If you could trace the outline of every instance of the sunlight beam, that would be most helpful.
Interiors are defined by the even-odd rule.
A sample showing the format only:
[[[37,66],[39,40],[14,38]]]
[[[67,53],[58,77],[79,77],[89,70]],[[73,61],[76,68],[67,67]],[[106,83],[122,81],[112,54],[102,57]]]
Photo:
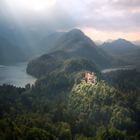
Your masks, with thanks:
[[[14,7],[18,7],[16,8],[20,9],[27,10],[25,9],[33,11],[38,11],[39,12],[44,10],[47,9],[51,8],[56,2],[56,0],[10,0],[12,1],[7,1],[7,3],[8,3]]]

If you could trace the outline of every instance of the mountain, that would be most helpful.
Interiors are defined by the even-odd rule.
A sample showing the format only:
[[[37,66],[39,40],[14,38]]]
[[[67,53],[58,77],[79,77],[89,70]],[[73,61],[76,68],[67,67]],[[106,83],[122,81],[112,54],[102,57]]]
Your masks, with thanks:
[[[25,61],[27,58],[22,49],[18,47],[8,40],[2,37],[0,37],[0,64],[8,64],[15,63],[23,61]]]
[[[35,50],[37,55],[39,55],[52,51],[57,45],[58,40],[59,40],[64,33],[62,32],[52,32],[54,33],[50,33],[45,36],[41,37],[43,38],[39,40],[36,44],[36,45],[31,48]]]
[[[108,67],[112,65],[113,63],[116,64],[117,62],[106,52],[101,48],[97,47],[95,43],[81,31],[78,29],[74,29],[68,32],[57,32],[50,35],[46,37],[47,38],[41,41],[40,49],[42,52],[42,54],[46,52],[54,52],[60,50],[67,52],[69,55],[70,56],[76,58],[82,58],[87,59],[92,61],[96,64],[101,68]]]
[[[113,54],[119,54],[122,53],[120,54],[127,53],[129,51],[131,51],[135,49],[137,49],[136,45],[135,45],[132,43],[124,39],[120,39],[116,40],[112,42],[108,42],[103,44],[102,47],[103,49],[108,51],[109,52]]]
[[[139,65],[140,53],[140,48],[129,41],[128,41],[124,39],[120,39],[116,40],[112,42],[108,43],[108,42],[103,44],[103,45],[100,46],[105,50],[103,51],[105,51],[110,54],[110,55],[116,59],[119,59],[127,63],[128,64],[135,65]]]
[[[62,49],[68,49],[77,48],[78,44],[80,46],[82,45],[82,41],[84,42],[88,42],[90,45],[95,46],[95,45],[92,40],[91,40],[86,36],[85,36],[83,32],[78,29],[74,29],[68,32],[55,32],[47,36],[45,37],[47,38],[42,39],[40,43],[42,45],[40,45],[42,49],[43,50],[47,50],[51,52],[54,51]]]
[[[46,40],[51,42],[51,46],[50,44],[46,44],[47,50],[49,45],[50,52],[30,61],[27,67],[27,72],[32,75],[38,78],[40,78],[46,76],[46,75],[62,73],[70,75],[74,73],[76,73],[86,71],[93,71],[97,73],[101,73],[99,71],[104,68],[110,67],[121,63],[118,61],[114,59],[107,53],[101,48],[96,46],[94,42],[82,32],[78,29],[74,29],[68,32],[55,35],[49,36],[50,40],[48,39]],[[54,42],[53,39],[50,37],[55,36]],[[45,51],[45,46],[44,49]]]
[[[102,49],[95,45],[95,43],[81,31],[77,29],[74,29],[68,32],[58,33],[56,33],[52,34],[46,38],[42,44],[45,46],[41,45],[40,47],[42,51],[43,49],[44,55],[32,60],[28,65],[27,70],[28,73],[34,76],[38,77],[42,77],[48,75],[52,73],[59,73],[64,72],[62,73],[75,72],[73,71],[78,72],[85,70],[98,71],[101,69],[117,65],[120,63],[116,60],[115,60]],[[47,52],[49,53],[44,53]]]
[[[27,61],[30,59],[32,59],[39,55],[40,55],[40,43],[41,39],[49,35],[51,31],[46,31],[45,27],[39,27],[32,29],[32,28],[21,25],[20,26],[15,24],[4,22],[5,23],[0,22],[0,60],[0,64],[6,64],[15,63],[23,61]]]
[[[102,68],[109,67],[113,65],[119,64],[121,63],[116,60],[115,60],[105,51],[101,48],[97,47],[95,43],[81,31],[77,29],[74,29],[68,32],[55,32],[43,30],[38,30],[36,29],[32,30],[23,28],[23,29],[18,27],[16,28],[11,28],[10,25],[6,29],[3,24],[3,26],[0,26],[1,32],[0,31],[1,43],[0,41],[1,47],[1,53],[4,55],[1,55],[0,62],[4,64],[4,63],[19,62],[26,59],[26,60],[33,59],[44,54],[61,50],[69,53],[69,56],[76,58],[82,58],[90,60],[94,62],[98,67]],[[5,53],[5,52],[9,53],[8,52],[12,47],[12,50],[8,57]],[[2,50],[2,46],[8,46],[3,48]],[[12,60],[15,59],[17,60]]]

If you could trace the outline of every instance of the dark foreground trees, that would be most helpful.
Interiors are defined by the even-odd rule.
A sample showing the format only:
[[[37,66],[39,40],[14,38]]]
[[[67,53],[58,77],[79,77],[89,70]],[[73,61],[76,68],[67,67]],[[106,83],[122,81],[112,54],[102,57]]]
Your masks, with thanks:
[[[50,75],[49,79],[45,78],[38,80],[34,86],[27,85],[26,88],[18,88],[8,85],[0,86],[0,140],[140,140],[140,90],[139,86],[129,86],[130,90],[126,89],[126,86],[123,86],[124,82],[118,83],[113,81],[112,86],[109,86],[106,82],[100,81],[95,85],[83,83],[73,83],[72,76],[70,77],[65,74],[60,73],[58,74]],[[139,75],[137,76],[131,76],[138,82]],[[127,80],[128,75],[124,76],[123,74],[125,80]],[[118,84],[121,84],[123,88],[119,88]],[[79,77],[79,73],[77,73],[76,77]],[[130,82],[128,80],[126,83]]]

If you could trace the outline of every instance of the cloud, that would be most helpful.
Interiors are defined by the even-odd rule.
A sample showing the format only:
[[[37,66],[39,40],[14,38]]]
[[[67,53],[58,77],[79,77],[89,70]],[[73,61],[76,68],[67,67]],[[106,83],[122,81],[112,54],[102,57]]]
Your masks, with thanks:
[[[10,21],[12,20],[19,23],[24,24],[29,24],[30,26],[43,24],[43,26],[45,26],[49,28],[53,28],[57,30],[69,29],[77,27],[82,28],[93,28],[99,31],[113,32],[140,32],[140,0],[56,0],[55,4],[49,8],[48,7],[42,11],[33,11],[32,9],[28,9],[24,7],[19,7],[17,3],[18,3],[19,0],[1,0],[0,3],[0,8],[2,12],[0,12],[0,17],[4,16],[9,18],[10,16]],[[14,2],[11,7],[10,7],[9,3],[13,3]],[[27,1],[28,3],[28,0],[24,0]]]
[[[139,10],[140,5],[140,1],[138,0],[122,0],[124,1],[120,0],[113,0],[111,3],[112,5],[122,9],[122,8],[126,8],[132,10],[130,9],[134,10],[135,7],[135,9],[138,8]]]
[[[88,24],[86,25],[92,27],[99,29],[97,30],[111,30],[128,31],[134,30],[137,31],[138,29],[140,30],[139,26],[140,24],[140,2],[139,0],[111,0],[101,0],[103,1],[95,0],[89,0],[91,1],[87,3],[87,17],[85,14],[85,18],[83,20],[84,24]]]

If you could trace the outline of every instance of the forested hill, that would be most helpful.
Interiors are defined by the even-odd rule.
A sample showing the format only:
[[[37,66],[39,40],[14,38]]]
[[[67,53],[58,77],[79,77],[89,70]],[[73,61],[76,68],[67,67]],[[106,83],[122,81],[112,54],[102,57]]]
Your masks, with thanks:
[[[0,86],[0,138],[3,140],[37,140],[35,139],[44,140],[118,140],[116,139],[125,140],[138,140],[140,137],[139,133],[140,127],[140,97],[139,93],[140,89],[136,89],[130,92],[126,91],[122,91],[116,88],[108,86],[105,82],[100,81],[95,85],[83,83],[75,84],[73,87],[69,78],[63,74],[61,75],[57,76],[54,75],[42,80],[37,81],[35,85],[31,87],[27,84],[26,89],[16,88],[12,86]]]
[[[45,77],[46,77],[51,74],[56,74],[63,73],[69,75],[75,74],[79,72],[89,71],[93,71],[97,73],[101,73],[100,72],[97,65],[93,63],[93,61],[87,59],[81,58],[77,58],[73,57],[72,58],[70,54],[63,51],[57,51],[52,53],[44,55],[36,59],[31,61],[28,65],[27,68],[27,72],[32,75],[38,78]]]

